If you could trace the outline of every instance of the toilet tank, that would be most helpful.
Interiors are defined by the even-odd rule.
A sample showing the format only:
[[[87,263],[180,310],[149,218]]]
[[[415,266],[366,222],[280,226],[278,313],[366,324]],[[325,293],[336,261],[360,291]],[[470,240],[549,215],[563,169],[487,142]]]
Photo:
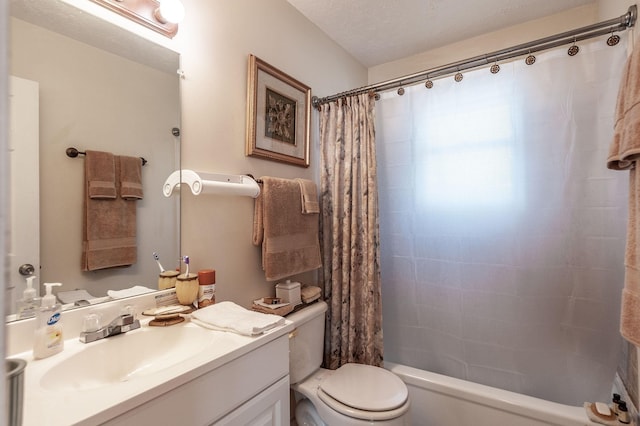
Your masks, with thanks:
[[[290,383],[294,384],[304,379],[319,368],[323,359],[324,332],[325,322],[325,314],[327,310],[327,304],[323,301],[319,301],[287,316],[286,319],[294,323],[295,329],[290,333],[289,344]]]

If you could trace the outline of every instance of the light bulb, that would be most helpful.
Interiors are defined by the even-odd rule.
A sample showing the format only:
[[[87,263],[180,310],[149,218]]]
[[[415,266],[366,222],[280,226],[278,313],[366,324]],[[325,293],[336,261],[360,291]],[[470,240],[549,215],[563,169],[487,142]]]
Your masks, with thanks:
[[[160,6],[156,10],[154,14],[157,20],[163,23],[179,23],[184,18],[185,12],[184,6],[180,0],[160,0]]]

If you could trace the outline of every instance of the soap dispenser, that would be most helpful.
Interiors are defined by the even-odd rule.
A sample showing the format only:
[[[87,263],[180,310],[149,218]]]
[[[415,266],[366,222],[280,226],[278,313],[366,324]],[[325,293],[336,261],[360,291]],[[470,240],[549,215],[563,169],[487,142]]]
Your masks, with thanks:
[[[36,321],[36,326],[33,351],[33,355],[35,359],[40,359],[48,357],[61,352],[64,346],[63,331],[61,321],[61,304],[57,303],[55,296],[52,293],[52,286],[61,286],[61,283],[45,283],[46,294],[42,299],[41,307],[37,310]]]
[[[40,306],[40,298],[37,297],[36,291],[33,287],[33,282],[36,276],[32,275],[26,278],[27,287],[23,293],[23,297],[18,303],[18,319],[29,318],[35,316],[37,310]]]

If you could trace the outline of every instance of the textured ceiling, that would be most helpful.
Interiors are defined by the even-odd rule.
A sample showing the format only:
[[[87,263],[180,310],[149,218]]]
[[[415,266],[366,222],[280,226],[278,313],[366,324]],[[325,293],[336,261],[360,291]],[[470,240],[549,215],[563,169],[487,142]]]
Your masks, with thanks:
[[[594,2],[591,0],[375,0],[287,0],[296,8],[365,66],[370,67],[416,54],[451,43]]]

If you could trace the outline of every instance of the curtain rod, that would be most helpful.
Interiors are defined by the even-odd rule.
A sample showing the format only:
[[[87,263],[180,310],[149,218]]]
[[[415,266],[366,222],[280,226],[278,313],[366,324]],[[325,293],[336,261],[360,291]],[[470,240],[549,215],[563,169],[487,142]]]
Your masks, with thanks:
[[[514,46],[452,63],[401,77],[320,98],[316,96],[312,96],[312,106],[318,109],[321,104],[329,103],[343,97],[365,93],[383,91],[406,85],[412,85],[427,80],[487,65],[493,62],[503,61],[509,59],[568,44],[619,31],[623,31],[634,26],[637,18],[637,6],[632,4],[624,15],[594,24]]]

